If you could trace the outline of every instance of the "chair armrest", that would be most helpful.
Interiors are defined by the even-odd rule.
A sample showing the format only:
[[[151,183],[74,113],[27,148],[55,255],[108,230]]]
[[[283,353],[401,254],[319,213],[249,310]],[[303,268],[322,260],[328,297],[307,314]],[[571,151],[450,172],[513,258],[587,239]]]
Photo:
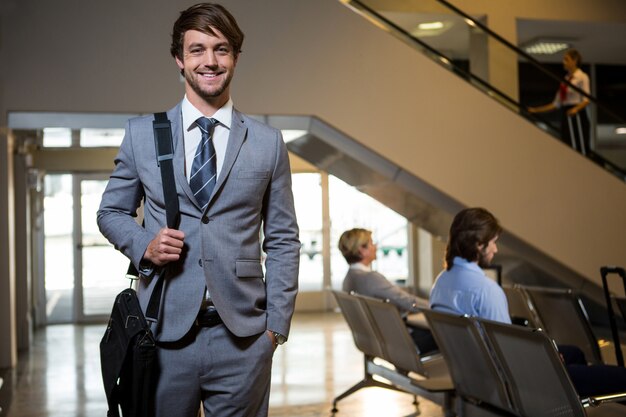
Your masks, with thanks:
[[[529,327],[530,325],[530,323],[528,319],[524,317],[516,316],[511,316],[511,320],[512,324],[521,326],[525,327]]]
[[[590,397],[581,399],[581,403],[585,406],[597,407],[605,403],[609,403],[622,401],[626,401],[626,392],[621,392],[623,393],[618,393],[607,395]]]
[[[437,377],[435,378],[417,379],[411,378],[411,384],[419,388],[429,392],[454,392],[454,385],[450,377]]]
[[[423,313],[421,312],[417,312],[419,313],[411,313],[406,316],[406,321],[407,325],[424,329],[429,329],[429,325]]]

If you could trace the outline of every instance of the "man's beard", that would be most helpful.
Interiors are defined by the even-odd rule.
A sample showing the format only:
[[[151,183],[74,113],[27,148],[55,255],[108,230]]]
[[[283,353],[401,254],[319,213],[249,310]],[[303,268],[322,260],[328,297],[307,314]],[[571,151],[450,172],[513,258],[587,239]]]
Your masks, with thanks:
[[[491,261],[487,259],[487,257],[486,250],[483,250],[479,251],[478,261],[478,265],[482,268],[486,268],[490,266],[491,265]]]
[[[195,73],[189,73],[185,71],[185,78],[187,82],[195,93],[200,97],[206,101],[211,101],[215,98],[220,96],[226,90],[230,83],[232,79],[232,71],[229,75],[224,81],[218,88],[217,90],[210,92],[203,90],[201,86],[198,84],[196,76],[194,77]]]

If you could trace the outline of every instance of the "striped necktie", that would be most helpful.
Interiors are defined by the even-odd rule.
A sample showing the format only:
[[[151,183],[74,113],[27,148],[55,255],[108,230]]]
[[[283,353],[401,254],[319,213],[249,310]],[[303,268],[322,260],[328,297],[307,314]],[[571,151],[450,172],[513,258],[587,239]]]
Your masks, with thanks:
[[[196,199],[204,211],[206,207],[216,182],[216,154],[212,139],[213,130],[218,121],[211,118],[201,117],[195,122],[201,131],[202,136],[201,141],[198,145],[193,161],[189,182],[190,187]]]

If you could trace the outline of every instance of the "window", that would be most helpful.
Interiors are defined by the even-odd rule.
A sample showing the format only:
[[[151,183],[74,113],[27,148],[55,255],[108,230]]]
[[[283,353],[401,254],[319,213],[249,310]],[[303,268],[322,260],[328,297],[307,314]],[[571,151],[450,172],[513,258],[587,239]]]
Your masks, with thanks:
[[[320,291],[323,286],[322,224],[322,198],[321,175],[317,173],[300,173],[292,176],[295,205],[297,218],[300,231],[301,251],[299,281],[299,287],[301,291]]]
[[[391,281],[404,282],[408,276],[407,227],[407,220],[374,199],[335,177],[331,176],[329,182],[330,215],[331,221],[331,282],[333,289],[341,289],[343,280],[348,269],[348,265],[337,247],[337,242],[344,231],[353,228],[364,228],[372,231],[374,241],[378,244],[377,261],[373,263],[373,268],[384,275]]]

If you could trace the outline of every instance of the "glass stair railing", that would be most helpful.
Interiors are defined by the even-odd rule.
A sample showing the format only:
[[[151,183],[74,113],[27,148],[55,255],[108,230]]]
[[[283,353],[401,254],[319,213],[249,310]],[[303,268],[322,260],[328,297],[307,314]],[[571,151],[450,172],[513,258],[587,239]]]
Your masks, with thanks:
[[[565,72],[563,68],[547,65],[511,43],[487,27],[482,16],[471,16],[444,0],[425,0],[411,3],[410,10],[396,11],[383,10],[380,0],[339,0],[343,3],[376,25],[417,49],[432,59],[551,135],[560,140],[563,129],[578,129],[576,119],[572,118],[573,123],[561,126],[560,112],[530,113],[529,108],[552,102],[562,82],[585,97],[591,102],[586,109],[590,122],[590,149],[581,149],[580,143],[568,143],[574,149],[622,180],[626,182],[626,165],[602,151],[602,147],[614,148],[624,141],[617,133],[626,130],[626,120],[611,109],[564,79]],[[520,73],[530,85],[520,85]]]

